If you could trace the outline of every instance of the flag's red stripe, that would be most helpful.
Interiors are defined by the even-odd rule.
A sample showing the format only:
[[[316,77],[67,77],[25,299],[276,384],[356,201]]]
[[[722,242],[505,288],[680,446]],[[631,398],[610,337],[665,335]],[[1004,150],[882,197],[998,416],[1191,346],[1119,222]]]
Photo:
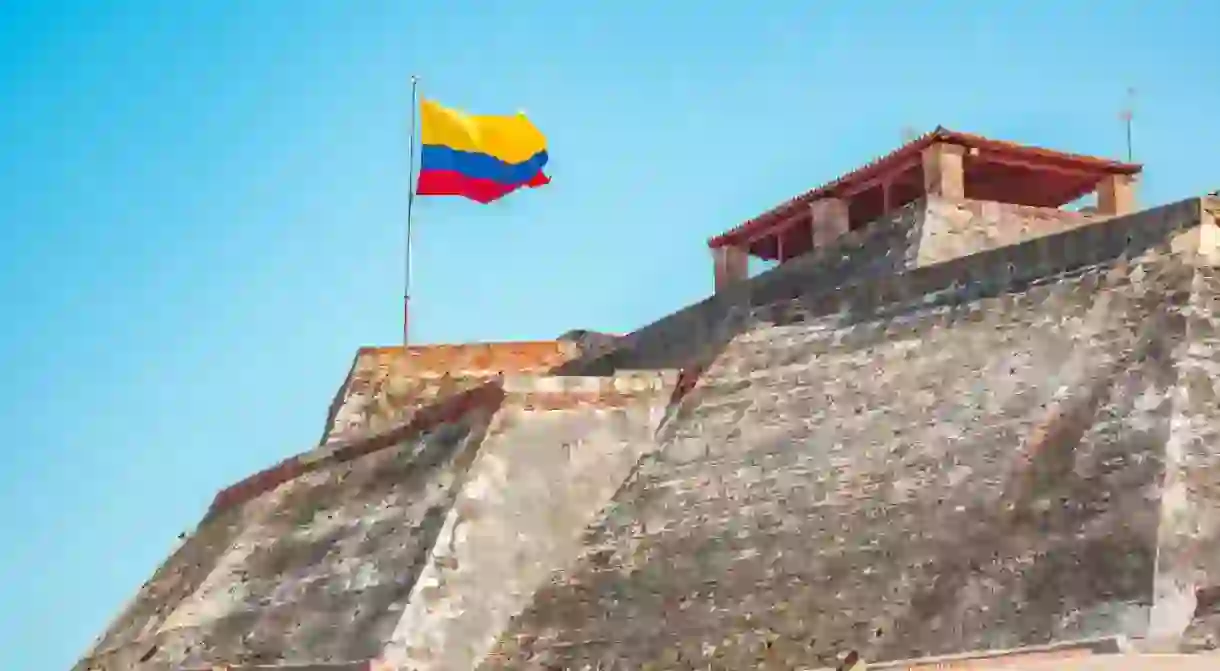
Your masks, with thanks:
[[[488,203],[498,199],[524,186],[536,187],[548,184],[550,180],[541,170],[523,184],[503,184],[487,179],[471,178],[455,171],[435,170],[420,170],[416,194],[422,196],[460,196],[482,203]]]

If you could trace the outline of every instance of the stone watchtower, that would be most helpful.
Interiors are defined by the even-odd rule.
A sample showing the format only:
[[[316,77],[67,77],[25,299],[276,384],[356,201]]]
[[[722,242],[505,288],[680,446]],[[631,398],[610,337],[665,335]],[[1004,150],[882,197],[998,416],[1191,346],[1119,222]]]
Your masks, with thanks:
[[[919,251],[912,265],[921,265],[1072,228],[1102,218],[1135,211],[1134,181],[1141,171],[1139,165],[1021,145],[939,128],[886,155],[823,186],[790,200],[709,241],[714,260],[715,287],[717,291],[746,278],[749,255],[782,264],[817,249],[832,246],[838,238],[914,204],[924,215]],[[1095,191],[1098,197],[1095,210],[1087,214],[1059,209]],[[972,242],[947,243],[946,237],[973,236]]]

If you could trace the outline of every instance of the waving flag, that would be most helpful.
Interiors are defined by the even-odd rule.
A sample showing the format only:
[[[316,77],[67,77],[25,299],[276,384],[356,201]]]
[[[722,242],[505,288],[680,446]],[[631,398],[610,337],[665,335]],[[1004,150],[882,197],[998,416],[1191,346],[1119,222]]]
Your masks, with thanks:
[[[542,171],[548,160],[545,136],[522,114],[510,116],[477,116],[446,108],[428,100],[420,100],[422,146],[416,196],[460,196],[482,203],[492,202],[522,187],[539,187],[551,181]]]

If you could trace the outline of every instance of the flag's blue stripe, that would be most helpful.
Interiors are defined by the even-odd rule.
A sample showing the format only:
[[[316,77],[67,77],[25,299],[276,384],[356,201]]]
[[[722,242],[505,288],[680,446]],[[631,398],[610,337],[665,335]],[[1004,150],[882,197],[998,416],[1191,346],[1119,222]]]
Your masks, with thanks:
[[[548,160],[548,153],[544,149],[522,163],[511,164],[489,155],[480,153],[455,150],[443,145],[422,145],[420,171],[452,171],[473,179],[483,179],[506,185],[517,185],[525,183],[542,170]]]

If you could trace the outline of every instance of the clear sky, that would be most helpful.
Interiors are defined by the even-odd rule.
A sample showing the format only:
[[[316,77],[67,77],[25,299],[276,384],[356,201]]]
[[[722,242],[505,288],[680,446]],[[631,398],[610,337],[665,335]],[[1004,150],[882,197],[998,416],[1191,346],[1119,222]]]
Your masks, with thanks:
[[[218,489],[317,440],[331,396],[359,345],[396,343],[400,330],[409,76],[418,72],[427,95],[478,114],[526,111],[550,139],[552,185],[488,206],[453,200],[418,201],[414,318],[417,339],[430,342],[552,338],[573,327],[625,332],[704,296],[712,284],[704,239],[896,146],[908,126],[924,131],[938,125],[1087,153],[1121,157],[1124,137],[1118,115],[1127,86],[1136,86],[1135,154],[1148,166],[1142,200],[1165,202],[1220,187],[1220,62],[1214,45],[1220,2],[737,2],[305,1],[0,1],[0,404],[0,507],[4,510],[0,560],[0,670],[66,670],[195,522]]]

